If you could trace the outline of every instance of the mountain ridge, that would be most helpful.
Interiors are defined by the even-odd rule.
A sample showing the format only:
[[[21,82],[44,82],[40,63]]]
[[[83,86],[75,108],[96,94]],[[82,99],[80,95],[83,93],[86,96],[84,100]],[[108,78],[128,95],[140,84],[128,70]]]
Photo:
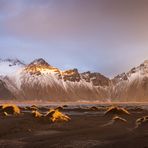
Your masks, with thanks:
[[[36,99],[56,101],[71,101],[86,100],[88,101],[97,100],[105,102],[106,101],[140,101],[147,101],[148,93],[148,60],[144,61],[140,66],[135,67],[126,73],[120,74],[111,79],[110,79],[103,75],[98,72],[89,72],[91,71],[81,73],[76,69],[72,69],[63,71],[59,69],[48,64],[44,59],[40,58],[35,60],[29,64],[25,65],[21,64],[21,66],[16,70],[15,74],[11,75],[11,74],[3,76],[2,81],[6,84],[6,88],[18,99],[30,99],[28,100]],[[18,66],[16,63],[12,66]]]

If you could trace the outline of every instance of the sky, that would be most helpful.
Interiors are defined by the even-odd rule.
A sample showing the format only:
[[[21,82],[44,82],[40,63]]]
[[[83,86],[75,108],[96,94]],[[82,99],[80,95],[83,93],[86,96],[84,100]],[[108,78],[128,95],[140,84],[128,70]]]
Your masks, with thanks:
[[[120,73],[125,72],[134,67],[140,64],[148,58],[148,0],[0,0],[0,58],[4,59],[7,58],[17,58],[27,63],[28,63],[37,58],[43,58],[50,64],[63,70],[67,69],[76,68],[81,72],[88,71],[99,72],[109,77],[112,77]]]

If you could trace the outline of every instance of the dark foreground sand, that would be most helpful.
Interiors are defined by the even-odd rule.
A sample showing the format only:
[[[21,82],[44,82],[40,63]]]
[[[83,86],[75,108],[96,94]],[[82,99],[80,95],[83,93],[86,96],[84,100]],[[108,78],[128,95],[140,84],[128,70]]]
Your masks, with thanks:
[[[100,108],[100,110],[96,111],[89,110],[81,108],[77,108],[73,109],[69,108],[60,109],[65,113],[70,115],[71,121],[67,122],[57,123],[53,123],[43,122],[40,120],[32,117],[31,112],[27,111],[22,108],[22,114],[17,116],[10,116],[8,117],[0,116],[0,148],[148,148],[148,125],[138,129],[134,129],[136,119],[140,117],[148,115],[148,111],[143,109],[135,108],[137,107],[133,106],[127,108],[131,115],[123,118],[127,119],[128,123],[126,124],[121,124],[105,125],[110,122],[110,118],[104,116],[105,107]],[[42,107],[38,109],[43,112],[47,111],[48,107]]]

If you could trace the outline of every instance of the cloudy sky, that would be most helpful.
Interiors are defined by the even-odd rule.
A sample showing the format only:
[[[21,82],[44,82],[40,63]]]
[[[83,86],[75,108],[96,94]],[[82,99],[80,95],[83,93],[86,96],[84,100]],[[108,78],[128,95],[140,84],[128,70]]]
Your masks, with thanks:
[[[0,0],[0,58],[18,58],[28,63],[32,61],[33,59],[42,57],[52,65],[62,69],[77,68],[81,71],[86,71],[88,70],[100,72],[110,77],[128,70],[133,67],[141,63],[148,58],[148,0]]]

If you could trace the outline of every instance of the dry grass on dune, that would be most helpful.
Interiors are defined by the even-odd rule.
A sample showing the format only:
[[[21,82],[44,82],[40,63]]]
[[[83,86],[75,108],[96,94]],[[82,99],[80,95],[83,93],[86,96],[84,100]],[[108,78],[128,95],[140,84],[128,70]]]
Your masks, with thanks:
[[[35,147],[39,148],[48,147],[74,147],[79,148],[86,147],[99,148],[97,147],[103,148],[120,147],[125,148],[125,147],[129,148],[133,147],[138,148],[147,146],[147,139],[148,115],[148,111],[138,112],[134,111],[130,114],[126,109],[130,110],[127,106],[125,109],[121,107],[111,106],[112,107],[101,106],[97,107],[93,106],[92,107],[88,106],[76,106],[76,108],[71,108],[70,106],[66,109],[62,106],[64,109],[63,113],[60,109],[50,109],[49,110],[50,106],[28,106],[34,108],[34,110],[26,110],[25,107],[21,107],[22,114],[19,116],[13,116],[13,111],[11,116],[5,117],[1,116],[0,129],[0,147],[15,148],[13,147],[31,148]],[[12,107],[14,112],[20,113],[20,109],[15,105],[8,104],[4,104],[0,110]],[[65,112],[71,115],[70,117],[65,114]],[[136,121],[137,128],[135,128],[135,123]],[[105,116],[103,114],[106,109]],[[129,108],[136,108],[134,106]],[[57,108],[54,105],[53,108]],[[92,108],[92,110],[89,109]]]
[[[58,110],[57,109],[53,110],[55,109],[50,109],[45,116],[48,120],[49,119],[51,122],[59,122],[66,121],[64,122],[70,121],[70,117],[69,117],[66,115],[65,115]]]
[[[120,107],[114,106],[110,106],[112,107],[109,107],[105,113],[105,116],[109,116],[120,115],[130,115],[130,113],[125,109]]]
[[[43,113],[42,115],[39,111],[35,110],[33,111],[32,112],[33,117],[38,118],[39,118],[43,117]]]
[[[2,113],[7,116],[8,115],[19,115],[21,112],[20,108],[17,106],[13,104],[3,104],[1,107],[1,113]]]
[[[51,109],[45,114],[40,113],[37,106],[33,105],[32,106],[28,108],[26,108],[30,110],[33,117],[44,120],[45,121],[49,121],[53,123],[56,122],[65,122],[70,121],[70,117],[69,117],[58,110],[61,108],[55,109]],[[6,116],[11,115],[19,115],[21,112],[20,108],[17,106],[13,104],[3,104],[1,107],[1,111],[0,109],[1,113],[2,113]]]
[[[32,111],[33,118],[34,117],[40,119],[44,121],[49,121],[53,123],[56,122],[65,122],[70,121],[70,117],[69,117],[61,112],[57,109],[50,109],[45,115],[40,113],[40,112],[36,110]]]

